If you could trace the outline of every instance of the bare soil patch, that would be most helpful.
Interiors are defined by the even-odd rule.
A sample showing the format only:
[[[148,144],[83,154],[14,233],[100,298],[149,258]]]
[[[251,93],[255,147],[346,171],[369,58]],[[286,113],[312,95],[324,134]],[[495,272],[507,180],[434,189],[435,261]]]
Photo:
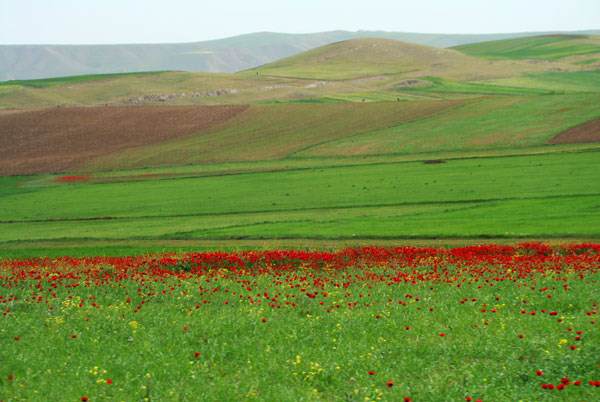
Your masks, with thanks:
[[[69,108],[59,108],[4,114],[0,114],[0,175],[43,173],[73,171],[92,159],[134,147],[149,145],[196,134],[220,124],[246,110],[248,106],[226,105],[228,106],[164,106]]]
[[[551,144],[564,144],[579,143],[600,142],[600,118],[598,118],[582,124],[564,131],[555,136],[548,141]]]

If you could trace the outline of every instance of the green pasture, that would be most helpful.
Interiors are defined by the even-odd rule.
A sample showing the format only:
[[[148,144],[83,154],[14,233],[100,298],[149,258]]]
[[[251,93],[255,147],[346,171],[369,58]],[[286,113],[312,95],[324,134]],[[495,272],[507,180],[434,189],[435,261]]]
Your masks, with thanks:
[[[564,92],[592,92],[596,93],[600,92],[600,70],[592,70],[591,71],[563,72],[526,73],[515,77],[485,81],[481,84],[495,86],[502,88],[514,86],[521,88],[543,92],[548,91],[557,93]]]
[[[18,80],[0,81],[0,86],[17,86],[33,88],[44,88],[62,85],[78,84],[96,81],[122,78],[127,77],[136,77],[148,75],[155,75],[171,71],[149,71],[147,72],[121,73],[105,74],[97,74],[59,77],[30,80]]]
[[[456,46],[451,48],[472,56],[483,57],[491,59],[526,59],[557,60],[571,56],[578,56],[591,55],[600,53],[600,37],[594,36],[572,35],[551,35],[547,36],[528,37],[478,43]]]
[[[28,185],[36,176],[3,178],[0,196],[0,243],[63,240],[117,240],[304,239],[322,239],[517,238],[543,237],[550,238],[595,238],[600,236],[600,184],[597,166],[599,153],[575,152],[522,156],[457,159],[437,164],[418,162],[387,163],[264,172],[107,183],[76,183],[45,187]]]
[[[440,151],[450,151],[498,148],[517,148],[545,144],[552,137],[567,129],[591,120],[600,116],[600,110],[597,106],[600,101],[600,94],[567,94],[561,95],[520,96],[509,97],[503,96],[485,97],[472,100],[452,109],[421,119],[396,126],[353,136],[349,136],[305,149],[295,155],[312,155],[310,156],[425,152]]]
[[[438,77],[429,76],[425,76],[419,78],[432,84],[428,86],[421,86],[413,88],[402,88],[397,91],[402,93],[407,92],[428,93],[426,92],[441,93],[481,94],[484,95],[525,95],[548,94],[553,92],[544,88],[532,88],[513,86],[488,84],[475,82],[451,80]]]

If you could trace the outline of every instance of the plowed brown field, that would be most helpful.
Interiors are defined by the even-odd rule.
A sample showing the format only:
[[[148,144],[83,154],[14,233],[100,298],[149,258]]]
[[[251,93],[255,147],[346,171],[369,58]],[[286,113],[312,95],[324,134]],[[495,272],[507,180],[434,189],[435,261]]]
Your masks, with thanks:
[[[0,175],[41,173],[71,171],[94,158],[132,147],[155,144],[165,141],[192,135],[220,124],[246,110],[249,106],[232,106],[173,106],[129,107],[63,108],[57,108],[4,114],[0,114]]]
[[[600,142],[600,118],[595,119],[564,131],[555,136],[548,141],[551,144],[564,144],[577,143]]]

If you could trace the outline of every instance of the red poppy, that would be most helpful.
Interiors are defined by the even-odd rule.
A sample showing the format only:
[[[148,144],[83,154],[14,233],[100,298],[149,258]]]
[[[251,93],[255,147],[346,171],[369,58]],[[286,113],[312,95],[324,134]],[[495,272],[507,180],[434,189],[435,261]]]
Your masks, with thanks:
[[[200,352],[194,352],[194,357],[197,358],[200,356]]]
[[[14,376],[12,375],[8,375],[7,379],[10,381],[13,381],[14,380]]]
[[[386,383],[387,387],[391,387],[395,384],[393,382],[389,381]]]
[[[267,321],[267,319],[266,318],[262,318],[261,320],[263,323]]]
[[[373,375],[376,373],[373,371],[369,371],[368,373],[369,375]]]
[[[536,373],[537,376],[542,376],[543,374],[544,373],[540,370],[537,370]]]
[[[108,385],[112,384],[112,380],[111,379],[107,379],[106,382]]]

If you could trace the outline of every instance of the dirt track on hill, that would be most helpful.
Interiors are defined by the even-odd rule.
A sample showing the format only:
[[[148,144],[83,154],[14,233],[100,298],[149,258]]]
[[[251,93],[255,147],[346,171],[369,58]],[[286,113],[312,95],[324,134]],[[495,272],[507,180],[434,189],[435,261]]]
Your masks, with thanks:
[[[248,106],[146,106],[136,107],[57,108],[4,114],[0,114],[0,175],[43,173],[72,171],[91,159],[129,148],[158,143],[195,134],[224,122],[246,110]]]
[[[582,124],[564,131],[555,136],[548,141],[551,144],[564,144],[579,143],[600,142],[600,118],[598,118]]]

